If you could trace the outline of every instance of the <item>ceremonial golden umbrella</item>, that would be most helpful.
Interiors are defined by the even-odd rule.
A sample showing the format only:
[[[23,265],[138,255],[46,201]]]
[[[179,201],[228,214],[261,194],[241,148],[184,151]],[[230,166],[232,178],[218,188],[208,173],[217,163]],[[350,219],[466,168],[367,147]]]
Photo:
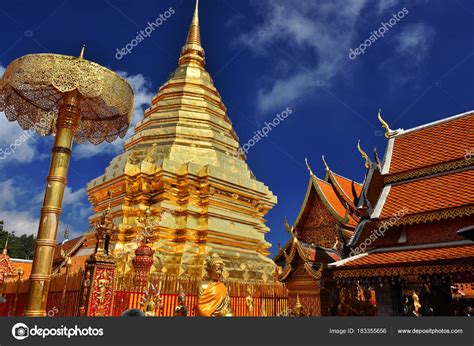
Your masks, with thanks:
[[[80,56],[76,57],[53,54],[39,54],[27,55],[15,60],[8,66],[0,83],[0,111],[4,111],[9,121],[16,121],[25,130],[35,130],[41,135],[54,135],[55,138],[37,237],[32,272],[30,276],[29,296],[25,316],[45,316],[53,256],[67,175],[72,149],[73,140],[79,143],[88,141],[94,144],[114,141],[118,136],[123,137],[127,132],[133,113],[133,92],[131,86],[117,74],[95,63],[84,59],[82,50]]]

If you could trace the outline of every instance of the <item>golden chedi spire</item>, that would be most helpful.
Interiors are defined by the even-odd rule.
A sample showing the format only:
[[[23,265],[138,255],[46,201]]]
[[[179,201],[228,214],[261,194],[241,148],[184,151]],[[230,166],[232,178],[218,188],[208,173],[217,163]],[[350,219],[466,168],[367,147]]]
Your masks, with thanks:
[[[256,179],[240,151],[240,144],[227,113],[227,109],[209,73],[204,66],[204,52],[200,42],[198,7],[197,3],[185,45],[182,49],[178,65],[154,97],[142,120],[138,122],[131,137],[126,140],[124,147],[125,151],[114,158],[103,175],[90,182],[87,190],[95,212],[93,220],[99,219],[108,205],[107,190],[114,190],[114,212],[109,215],[119,227],[114,236],[113,252],[118,255],[122,252],[133,254],[137,246],[136,238],[142,228],[140,221],[148,205],[153,216],[161,219],[151,228],[150,246],[156,253],[168,275],[187,275],[199,278],[203,275],[205,262],[211,251],[220,255],[225,264],[224,276],[229,275],[228,279],[244,280],[245,275],[251,275],[254,281],[263,282],[272,279],[276,264],[268,257],[271,244],[265,239],[265,234],[270,231],[264,218],[266,213],[276,204],[277,199],[263,182]]]
[[[199,0],[196,0],[195,10],[193,16],[191,24],[189,28],[187,37],[186,42],[182,49],[181,54],[179,61],[179,65],[197,65],[203,67],[205,66],[205,62],[204,57],[205,55],[204,50],[201,45],[200,33],[199,18]]]

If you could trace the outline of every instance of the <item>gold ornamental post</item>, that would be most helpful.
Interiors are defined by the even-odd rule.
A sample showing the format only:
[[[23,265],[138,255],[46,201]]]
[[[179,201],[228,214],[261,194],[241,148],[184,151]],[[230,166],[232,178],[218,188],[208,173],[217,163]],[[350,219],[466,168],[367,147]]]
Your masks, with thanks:
[[[53,258],[62,203],[65,188],[73,141],[80,143],[88,141],[95,145],[105,141],[112,142],[118,137],[123,137],[127,132],[133,113],[133,92],[131,86],[119,75],[97,64],[83,58],[84,47],[79,57],[75,57],[55,54],[37,54],[27,55],[11,62],[0,81],[0,111],[4,111],[9,121],[17,121],[24,130],[35,131],[41,135],[55,135],[54,143],[36,243],[25,316],[45,316]]]

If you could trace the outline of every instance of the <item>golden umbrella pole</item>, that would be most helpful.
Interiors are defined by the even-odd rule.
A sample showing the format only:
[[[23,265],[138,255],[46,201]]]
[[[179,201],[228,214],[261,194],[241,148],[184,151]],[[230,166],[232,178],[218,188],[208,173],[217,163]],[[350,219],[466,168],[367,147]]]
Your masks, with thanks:
[[[0,81],[0,111],[4,111],[7,118],[11,121],[17,121],[24,130],[34,129],[41,135],[55,134],[55,139],[41,215],[29,288],[28,301],[24,316],[45,316],[53,258],[62,203],[65,188],[73,141],[80,143],[89,141],[93,144],[99,144],[104,141],[113,142],[118,136],[124,137],[130,124],[133,113],[133,92],[131,87],[124,79],[113,72],[97,64],[83,59],[83,49],[79,57],[74,57],[55,54],[37,54],[27,55],[11,62]]]
[[[25,316],[44,316],[45,313],[54,252],[63,196],[66,185],[68,168],[72,151],[72,144],[74,135],[78,128],[80,119],[79,105],[81,100],[81,96],[76,90],[63,95],[63,103],[58,114],[56,134],[54,145],[52,151],[52,157],[49,172],[47,179],[47,185],[41,213],[40,223],[36,243],[34,259],[40,259],[33,262],[32,273],[30,276],[30,284],[27,308],[25,311]]]

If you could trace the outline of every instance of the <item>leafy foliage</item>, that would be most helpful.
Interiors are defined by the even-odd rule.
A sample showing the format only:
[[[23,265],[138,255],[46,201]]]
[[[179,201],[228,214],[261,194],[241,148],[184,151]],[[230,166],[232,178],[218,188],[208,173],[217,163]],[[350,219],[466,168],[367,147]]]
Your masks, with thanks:
[[[8,231],[4,230],[0,222],[0,244],[2,251],[8,236],[8,253],[11,258],[28,259],[33,259],[34,250],[35,242],[35,237],[32,235],[27,236],[27,235],[16,236],[13,232],[9,233]]]

